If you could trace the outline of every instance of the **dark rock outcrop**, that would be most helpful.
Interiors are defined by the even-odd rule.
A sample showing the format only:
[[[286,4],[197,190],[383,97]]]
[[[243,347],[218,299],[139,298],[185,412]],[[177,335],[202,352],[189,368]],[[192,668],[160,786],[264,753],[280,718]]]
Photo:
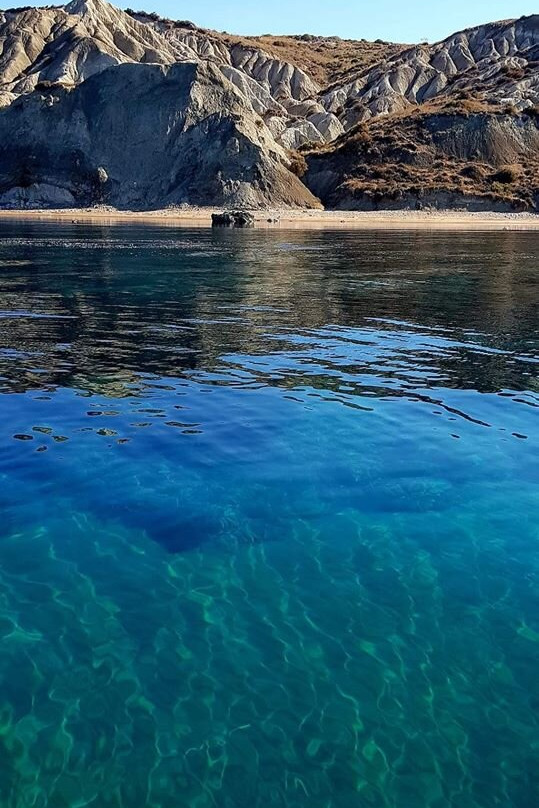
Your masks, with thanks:
[[[224,211],[226,212],[212,214],[212,226],[215,227],[242,228],[249,228],[254,226],[255,220],[254,215],[247,211]]]

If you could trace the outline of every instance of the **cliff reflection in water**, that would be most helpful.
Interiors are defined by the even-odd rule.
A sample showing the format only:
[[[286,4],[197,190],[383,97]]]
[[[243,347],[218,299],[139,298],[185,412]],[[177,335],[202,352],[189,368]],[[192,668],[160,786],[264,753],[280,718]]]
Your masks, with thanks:
[[[171,231],[157,228],[56,226],[27,223],[20,227],[2,224],[0,309],[2,321],[0,369],[4,391],[67,387],[119,396],[128,395],[149,376],[180,376],[197,370],[214,371],[246,363],[253,377],[268,384],[338,388],[344,376],[348,392],[409,393],[414,387],[439,385],[490,392],[526,386],[535,373],[523,363],[533,342],[537,313],[533,234],[507,232],[463,235],[427,233],[395,233],[251,232]],[[251,358],[268,355],[285,362],[279,374],[251,362]],[[315,350],[317,355],[316,369],[306,362]]]

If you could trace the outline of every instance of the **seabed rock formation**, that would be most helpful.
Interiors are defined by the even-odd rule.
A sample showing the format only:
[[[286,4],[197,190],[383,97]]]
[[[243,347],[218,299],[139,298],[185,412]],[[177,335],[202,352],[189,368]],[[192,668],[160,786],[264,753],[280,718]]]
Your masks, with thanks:
[[[145,12],[122,11],[101,0],[77,0],[63,7],[25,8],[0,11],[0,207],[71,207],[106,204],[122,208],[146,209],[186,203],[248,209],[269,206],[353,208],[444,206],[486,209],[538,209],[539,15],[484,25],[454,35],[437,44],[412,46],[312,37],[239,37],[202,29],[190,22],[173,22]]]

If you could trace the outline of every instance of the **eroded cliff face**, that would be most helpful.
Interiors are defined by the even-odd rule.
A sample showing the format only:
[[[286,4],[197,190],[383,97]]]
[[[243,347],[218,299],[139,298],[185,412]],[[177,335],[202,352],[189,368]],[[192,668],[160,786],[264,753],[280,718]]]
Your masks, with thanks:
[[[318,79],[307,72],[319,64],[305,55],[306,43],[299,40],[293,48],[290,38],[271,47],[271,38],[241,38],[201,29],[190,23],[161,20],[157,15],[127,13],[102,0],[74,0],[65,7],[0,11],[0,103],[6,104],[22,93],[32,92],[40,83],[49,82],[72,86],[113,65],[131,62],[169,64],[184,61],[210,61],[216,64],[244,96],[246,104],[265,118],[276,139],[286,146],[295,148],[307,142],[322,143],[331,141],[361,121],[464,90],[488,92],[491,99],[513,103],[519,110],[539,102],[539,15],[486,25],[458,33],[435,45],[402,46],[365,44],[313,38],[308,45],[313,53],[335,52],[334,63],[338,64],[340,53],[343,70],[315,71]],[[329,87],[319,82],[320,74],[327,80],[336,73],[340,78]],[[275,56],[279,50],[295,61]],[[272,54],[259,46],[267,42]],[[373,64],[373,54],[379,54],[379,61]]]
[[[173,65],[124,64],[94,75],[71,90],[62,89],[48,95],[33,93],[19,98],[0,114],[0,205],[88,205],[102,202],[122,208],[150,208],[182,203],[256,207],[276,203],[292,206],[317,206],[317,201],[287,166],[287,156],[266,127],[250,116],[235,88],[212,63],[186,62]]]
[[[0,12],[0,105],[9,104],[18,96],[52,83],[71,88],[112,66],[129,63],[170,65],[186,61],[210,62],[217,65],[242,94],[246,105],[252,112],[266,117],[275,138],[289,148],[307,141],[324,142],[344,131],[336,116],[328,112],[318,100],[320,88],[300,67],[275,58],[261,50],[238,41],[227,45],[221,35],[187,25],[171,24],[146,16],[133,16],[101,0],[75,0],[64,7],[16,10]],[[302,109],[301,104],[308,100],[309,104]]]
[[[464,176],[464,192],[488,199],[536,200],[535,181],[529,169],[535,166],[536,139],[524,138],[517,153],[507,154],[508,127],[533,126],[539,104],[539,15],[485,25],[458,33],[439,43],[409,47],[308,37],[240,37],[201,29],[191,22],[166,20],[144,12],[123,12],[103,0],[75,0],[65,6],[0,11],[0,205],[66,205],[104,202],[125,207],[153,207],[179,202],[259,206],[319,204],[305,184],[328,205],[358,205],[361,194],[381,194],[389,205],[389,186],[411,205],[418,181],[433,198],[456,200],[455,174],[469,161],[478,163],[475,184],[472,175]],[[494,178],[496,166],[513,162],[513,188],[503,187]],[[466,157],[455,153],[464,126],[475,149]],[[388,148],[395,133],[406,133],[406,149]],[[300,182],[304,160],[290,151],[304,151],[309,169],[305,183]],[[430,133],[426,165],[421,164],[425,133]],[[474,116],[475,136],[460,117]]]
[[[447,98],[463,92],[477,93],[501,104],[513,104],[518,111],[539,103],[539,14],[519,19],[489,24],[458,33],[437,44],[414,46],[355,76],[349,81],[323,94],[321,100],[326,109],[338,115],[345,129],[379,115],[405,110],[437,98]]]

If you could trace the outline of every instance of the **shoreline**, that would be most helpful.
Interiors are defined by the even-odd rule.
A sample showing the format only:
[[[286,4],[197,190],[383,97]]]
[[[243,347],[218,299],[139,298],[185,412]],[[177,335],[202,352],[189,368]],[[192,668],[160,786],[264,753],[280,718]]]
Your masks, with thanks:
[[[267,209],[254,211],[256,228],[279,229],[381,229],[532,230],[539,229],[539,215],[531,213],[472,212],[461,210],[414,211],[409,210],[359,211],[341,211],[294,209]],[[28,220],[68,222],[74,224],[93,223],[100,224],[128,222],[170,226],[211,227],[211,214],[223,210],[222,208],[203,208],[191,207],[146,211],[126,211],[98,207],[81,209],[0,210],[0,220]]]

